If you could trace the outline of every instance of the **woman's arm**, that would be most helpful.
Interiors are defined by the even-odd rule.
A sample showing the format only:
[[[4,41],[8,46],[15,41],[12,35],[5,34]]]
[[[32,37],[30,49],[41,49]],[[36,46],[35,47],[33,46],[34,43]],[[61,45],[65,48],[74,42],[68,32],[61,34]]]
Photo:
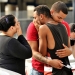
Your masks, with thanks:
[[[10,54],[11,52],[11,55],[18,58],[25,59],[30,58],[32,55],[31,47],[30,46],[26,40],[21,34],[19,37],[20,42],[21,40],[22,42],[21,43],[17,40],[14,38],[9,41],[8,44],[7,49],[8,47]],[[22,39],[23,39],[23,40],[22,41]]]

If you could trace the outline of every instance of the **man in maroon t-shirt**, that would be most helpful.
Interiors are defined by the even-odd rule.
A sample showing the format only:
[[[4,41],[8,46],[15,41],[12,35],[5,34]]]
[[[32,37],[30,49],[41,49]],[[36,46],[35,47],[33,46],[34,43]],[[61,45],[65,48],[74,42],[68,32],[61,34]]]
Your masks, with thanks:
[[[28,41],[28,42],[30,45],[32,49],[33,54],[32,61],[32,65],[33,69],[32,70],[32,74],[30,75],[44,75],[44,64],[42,63],[41,62],[44,62],[44,63],[49,65],[49,60],[48,60],[39,53],[39,43],[38,30],[38,26],[33,24],[33,22],[31,22],[27,29],[27,32],[26,37]],[[35,18],[32,20],[37,21],[39,21],[40,19],[41,24],[45,24],[47,22],[44,20],[48,20],[46,19],[51,16],[50,13],[50,12],[49,8],[45,5],[41,5],[37,6],[34,10],[33,17]],[[37,58],[41,61],[40,63],[39,61],[38,61],[35,59]],[[35,56],[35,57],[34,58],[34,56]]]

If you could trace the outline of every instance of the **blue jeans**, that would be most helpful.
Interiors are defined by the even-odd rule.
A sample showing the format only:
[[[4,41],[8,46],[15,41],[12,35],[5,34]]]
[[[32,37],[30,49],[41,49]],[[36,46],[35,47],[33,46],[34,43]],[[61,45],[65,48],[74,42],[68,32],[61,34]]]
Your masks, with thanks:
[[[36,70],[32,68],[29,75],[44,75],[44,73],[40,72],[39,72]]]

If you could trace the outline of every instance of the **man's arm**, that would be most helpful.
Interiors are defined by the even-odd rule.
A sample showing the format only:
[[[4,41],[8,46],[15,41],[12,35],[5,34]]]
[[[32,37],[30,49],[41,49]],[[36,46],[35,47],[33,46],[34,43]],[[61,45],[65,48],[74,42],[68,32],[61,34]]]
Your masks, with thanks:
[[[28,41],[28,42],[31,47],[33,53],[36,52],[38,52],[38,42],[36,41]]]
[[[44,56],[48,55],[47,54],[47,44],[46,35],[46,31],[44,26],[40,26],[39,31],[39,52]]]
[[[37,60],[45,64],[48,64],[49,65],[48,61],[49,61],[46,57],[42,56],[41,52],[40,54],[38,50],[38,48],[39,50],[37,41],[28,41],[29,45],[31,46],[33,57]]]
[[[61,49],[57,50],[56,55],[57,53],[57,57],[58,56],[61,58],[68,56],[72,54],[72,50],[70,48],[70,38],[68,38],[68,48],[64,43],[63,45],[64,49]]]

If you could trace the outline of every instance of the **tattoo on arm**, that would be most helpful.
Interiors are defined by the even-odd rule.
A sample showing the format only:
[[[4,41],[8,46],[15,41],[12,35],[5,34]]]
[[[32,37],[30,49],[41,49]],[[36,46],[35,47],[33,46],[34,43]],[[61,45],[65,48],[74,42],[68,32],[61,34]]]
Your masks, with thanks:
[[[37,52],[33,54],[33,57],[37,60],[45,64],[48,64],[47,60],[48,60],[46,57],[42,56],[43,55],[38,52]]]

